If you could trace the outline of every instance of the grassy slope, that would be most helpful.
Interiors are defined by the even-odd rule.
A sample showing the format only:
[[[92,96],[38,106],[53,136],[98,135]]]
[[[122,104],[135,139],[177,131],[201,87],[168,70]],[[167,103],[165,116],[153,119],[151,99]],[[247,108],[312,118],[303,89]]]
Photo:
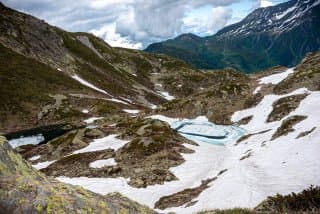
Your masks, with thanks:
[[[60,74],[55,70],[48,66],[38,62],[33,59],[27,58],[5,47],[0,44],[0,91],[1,91],[0,95],[1,105],[0,104],[1,119],[0,128],[4,128],[7,119],[9,119],[8,115],[12,114],[14,116],[18,117],[22,120],[28,116],[35,117],[34,111],[39,109],[42,106],[52,101],[48,94],[60,93],[64,94],[68,92],[81,92],[84,88],[74,80],[62,73]]]

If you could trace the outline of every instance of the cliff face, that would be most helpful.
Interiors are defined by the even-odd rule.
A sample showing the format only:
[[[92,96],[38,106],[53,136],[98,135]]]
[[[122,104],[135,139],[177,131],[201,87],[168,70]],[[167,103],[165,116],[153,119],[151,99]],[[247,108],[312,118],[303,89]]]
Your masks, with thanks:
[[[1,213],[154,213],[152,210],[118,194],[118,193],[101,196],[83,189],[83,188],[60,183],[54,179],[47,177],[30,166],[30,164],[23,160],[20,155],[16,154],[11,148],[4,137],[0,137],[0,207]]]

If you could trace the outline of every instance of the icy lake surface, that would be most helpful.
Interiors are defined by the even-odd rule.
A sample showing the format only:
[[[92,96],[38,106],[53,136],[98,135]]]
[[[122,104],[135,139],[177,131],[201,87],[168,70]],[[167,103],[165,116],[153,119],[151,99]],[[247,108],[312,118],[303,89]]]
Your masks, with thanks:
[[[186,119],[173,122],[170,124],[172,128],[178,131],[182,135],[188,139],[198,142],[203,142],[218,145],[223,145],[229,142],[233,142],[238,139],[246,133],[246,131],[240,127],[232,126],[216,125],[208,121],[207,118],[199,117],[195,119]]]

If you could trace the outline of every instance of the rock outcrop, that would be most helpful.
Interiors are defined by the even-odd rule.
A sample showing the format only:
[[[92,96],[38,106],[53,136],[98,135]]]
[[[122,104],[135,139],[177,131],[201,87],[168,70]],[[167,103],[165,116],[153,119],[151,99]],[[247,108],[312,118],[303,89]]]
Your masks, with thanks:
[[[16,154],[11,148],[4,137],[0,137],[0,207],[1,213],[133,213],[155,213],[154,211],[116,193],[103,196],[93,193],[77,186],[63,184],[52,178],[48,177],[31,167],[29,163],[22,159],[20,155]]]

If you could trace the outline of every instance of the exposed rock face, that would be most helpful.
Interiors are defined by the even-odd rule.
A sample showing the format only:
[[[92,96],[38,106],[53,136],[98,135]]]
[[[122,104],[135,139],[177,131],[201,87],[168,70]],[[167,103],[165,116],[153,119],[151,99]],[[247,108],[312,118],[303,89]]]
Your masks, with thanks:
[[[282,98],[276,101],[273,105],[273,110],[268,117],[267,122],[279,121],[280,120],[286,116],[291,112],[296,109],[299,105],[301,101],[307,97],[307,94],[304,94],[300,95],[295,95],[287,97]]]
[[[183,205],[191,201],[195,198],[204,190],[209,187],[209,183],[213,182],[213,181],[218,178],[217,177],[203,181],[202,181],[201,185],[195,188],[186,189],[182,191],[169,196],[165,196],[159,199],[160,200],[156,202],[155,207],[155,208],[163,210],[167,208],[174,207],[178,207]],[[191,204],[187,204],[187,206],[191,206]],[[196,202],[197,201],[193,202],[196,203]]]
[[[0,136],[0,208],[2,213],[88,213],[136,213],[155,213],[152,210],[128,199],[118,194],[111,194],[104,196],[99,195],[75,186],[60,183],[52,178],[48,178],[33,168],[17,154],[16,155],[4,138]]]
[[[283,121],[281,125],[273,135],[271,140],[273,140],[281,136],[286,135],[289,133],[294,131],[294,130],[293,126],[298,123],[307,118],[306,116],[296,115],[294,116],[292,116]]]

